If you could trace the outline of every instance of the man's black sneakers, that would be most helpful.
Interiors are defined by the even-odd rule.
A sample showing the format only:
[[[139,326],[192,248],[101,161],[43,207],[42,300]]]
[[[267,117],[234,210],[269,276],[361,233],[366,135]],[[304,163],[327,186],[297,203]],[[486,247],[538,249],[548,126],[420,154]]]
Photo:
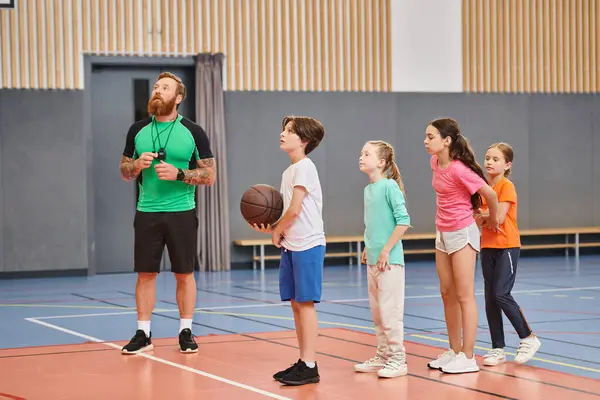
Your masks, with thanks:
[[[289,372],[278,379],[279,382],[286,385],[298,386],[312,383],[316,383],[320,381],[320,377],[318,371],[318,367],[315,361],[314,368],[309,368],[304,361],[299,360],[299,362],[294,365]]]
[[[198,344],[194,341],[192,333],[189,328],[184,328],[179,334],[179,338],[180,352],[185,353],[196,353],[198,350]]]
[[[150,336],[146,336],[145,331],[138,329],[133,337],[127,345],[122,348],[122,354],[136,354],[147,351],[152,350],[153,346],[151,340],[151,332]]]

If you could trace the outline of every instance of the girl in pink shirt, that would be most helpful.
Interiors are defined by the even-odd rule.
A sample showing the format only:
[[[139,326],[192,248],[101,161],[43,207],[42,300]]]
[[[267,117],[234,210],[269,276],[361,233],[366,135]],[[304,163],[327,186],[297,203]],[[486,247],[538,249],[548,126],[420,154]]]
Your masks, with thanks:
[[[449,339],[450,349],[428,364],[429,367],[447,373],[456,373],[477,372],[479,368],[473,354],[476,336],[478,318],[474,290],[474,275],[477,254],[480,250],[480,233],[472,213],[481,206],[481,196],[485,197],[490,209],[490,229],[498,230],[497,212],[498,204],[496,193],[489,185],[466,138],[461,134],[459,125],[454,119],[442,118],[432,121],[426,128],[425,146],[431,157],[430,162],[433,174],[432,184],[437,196],[436,229],[436,267],[440,282],[440,287]]]

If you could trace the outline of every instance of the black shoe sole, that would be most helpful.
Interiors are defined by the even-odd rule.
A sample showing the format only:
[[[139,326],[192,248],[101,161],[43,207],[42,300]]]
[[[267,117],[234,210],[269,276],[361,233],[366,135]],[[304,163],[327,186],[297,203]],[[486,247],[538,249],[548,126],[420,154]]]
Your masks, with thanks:
[[[299,381],[289,381],[282,379],[277,380],[284,385],[295,386],[299,386],[307,384],[311,384],[320,382],[320,377],[314,377],[316,378],[311,378]]]
[[[273,379],[279,382],[282,382],[283,378],[288,374],[284,374],[280,376],[275,376],[274,374]]]

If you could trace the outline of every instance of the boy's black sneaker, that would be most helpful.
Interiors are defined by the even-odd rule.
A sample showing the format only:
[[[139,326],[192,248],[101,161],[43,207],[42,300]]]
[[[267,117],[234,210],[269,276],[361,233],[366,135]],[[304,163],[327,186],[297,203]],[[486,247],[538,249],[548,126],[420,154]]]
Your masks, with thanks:
[[[284,370],[278,372],[273,375],[273,378],[278,381],[293,370],[301,361],[299,358],[298,361],[290,366],[290,367]]]
[[[137,354],[154,349],[151,341],[151,332],[150,336],[146,336],[145,331],[138,329],[133,337],[127,345],[122,348],[122,354]]]
[[[282,384],[296,386],[314,383],[320,382],[320,377],[318,371],[318,367],[316,361],[314,368],[309,368],[304,361],[300,361],[289,373],[284,376],[279,380]]]
[[[179,338],[180,352],[185,353],[196,353],[198,350],[198,346],[194,339],[191,330],[188,328],[184,328],[179,334]]]

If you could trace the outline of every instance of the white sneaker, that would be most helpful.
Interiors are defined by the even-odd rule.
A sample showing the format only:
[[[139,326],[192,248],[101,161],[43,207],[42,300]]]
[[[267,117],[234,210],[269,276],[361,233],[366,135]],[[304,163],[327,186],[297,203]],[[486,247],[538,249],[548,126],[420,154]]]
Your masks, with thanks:
[[[382,378],[391,378],[408,375],[408,370],[406,362],[406,355],[403,353],[401,356],[390,357],[384,367],[378,371],[378,376]]]
[[[541,346],[541,341],[535,336],[533,335],[529,337],[521,340],[520,344],[517,350],[517,353],[514,360],[516,363],[521,364],[526,362],[533,358],[535,354]]]
[[[378,355],[360,364],[354,365],[354,370],[358,372],[367,373],[372,372],[376,372],[385,367],[387,361]]]
[[[434,369],[441,369],[441,367],[452,361],[456,356],[456,353],[451,349],[449,349],[449,350],[440,355],[439,355],[437,359],[432,361],[427,364],[429,368]]]
[[[495,366],[506,362],[506,356],[503,348],[494,348],[496,349],[491,349],[484,357],[483,361],[483,365],[488,366]]]
[[[470,359],[468,359],[464,353],[460,352],[452,361],[448,363],[441,367],[441,371],[445,373],[455,374],[475,372],[479,371],[475,356]]]

